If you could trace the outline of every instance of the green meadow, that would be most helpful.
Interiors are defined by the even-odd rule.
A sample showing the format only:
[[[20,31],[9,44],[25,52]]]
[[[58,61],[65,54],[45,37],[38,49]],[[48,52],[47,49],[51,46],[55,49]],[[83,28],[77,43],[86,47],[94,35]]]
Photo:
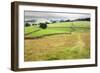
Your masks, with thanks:
[[[24,31],[25,43],[25,49],[24,54],[25,52],[24,59],[26,61],[39,61],[50,60],[54,60],[71,59],[85,59],[90,58],[90,22],[88,21],[77,21],[73,22],[59,22],[47,24],[47,28],[45,29],[40,28],[39,25],[37,25],[25,27]],[[40,38],[37,38],[38,37]]]
[[[88,21],[79,21],[79,22],[59,22],[59,23],[52,23],[52,24],[48,24],[48,26],[47,29],[45,29],[43,30],[43,29],[39,28],[39,26],[30,26],[30,27],[25,27],[25,34],[26,34],[25,37],[38,37],[39,36],[47,35],[47,34],[56,34],[56,33],[69,33],[74,31],[74,32],[84,32],[84,31],[88,31],[90,26]],[[34,31],[39,30],[40,31],[34,32]],[[80,27],[82,27],[81,29]],[[29,32],[30,34],[28,34]],[[28,35],[27,34],[28,34]]]

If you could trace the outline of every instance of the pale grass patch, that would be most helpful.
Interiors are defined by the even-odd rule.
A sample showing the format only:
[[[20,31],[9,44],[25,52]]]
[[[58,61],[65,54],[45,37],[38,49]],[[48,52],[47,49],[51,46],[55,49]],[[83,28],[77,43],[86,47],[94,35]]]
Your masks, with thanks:
[[[85,32],[79,33],[81,32],[74,32],[76,33],[68,34],[63,34],[48,36],[42,38],[36,39],[25,39],[25,57],[24,55],[25,61],[32,61],[47,60],[52,60],[67,59],[76,59],[89,58],[90,56],[90,36],[89,32]]]

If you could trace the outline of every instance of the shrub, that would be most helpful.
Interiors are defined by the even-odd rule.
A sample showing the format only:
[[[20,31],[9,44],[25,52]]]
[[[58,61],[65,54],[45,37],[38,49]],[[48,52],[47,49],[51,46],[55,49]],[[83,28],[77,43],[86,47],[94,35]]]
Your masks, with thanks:
[[[52,21],[52,23],[56,23],[56,21]]]
[[[32,26],[36,26],[38,24],[32,24]]]
[[[64,20],[60,20],[60,22],[66,22]]]
[[[40,26],[39,27],[43,29],[46,29],[47,28],[47,24],[45,23],[40,23]]]
[[[25,24],[26,28],[27,27],[31,25],[28,23]]]
[[[33,27],[35,24],[32,24]]]

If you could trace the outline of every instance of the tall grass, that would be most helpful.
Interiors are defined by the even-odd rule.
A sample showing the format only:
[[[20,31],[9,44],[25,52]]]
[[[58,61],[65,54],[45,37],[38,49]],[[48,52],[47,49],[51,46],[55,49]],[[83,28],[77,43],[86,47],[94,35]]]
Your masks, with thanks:
[[[90,58],[90,36],[89,32],[85,32],[81,33],[79,32],[75,32],[70,35],[67,34],[48,36],[40,39],[36,39],[32,40],[28,39],[26,40],[25,38],[25,55],[24,57],[25,61],[37,61],[50,60],[54,60],[69,59],[83,59]]]

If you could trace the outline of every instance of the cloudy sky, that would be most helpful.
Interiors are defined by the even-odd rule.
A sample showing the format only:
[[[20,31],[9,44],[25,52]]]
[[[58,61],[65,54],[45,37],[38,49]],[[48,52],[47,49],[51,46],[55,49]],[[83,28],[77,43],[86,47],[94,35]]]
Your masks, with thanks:
[[[37,19],[40,18],[38,19],[43,18],[50,20],[52,19],[53,20],[59,20],[64,19],[65,20],[69,19],[72,20],[80,18],[90,18],[90,14],[79,13],[65,12],[50,12],[40,11],[42,12],[36,11],[25,11],[24,13],[25,19],[26,20],[24,21]]]

